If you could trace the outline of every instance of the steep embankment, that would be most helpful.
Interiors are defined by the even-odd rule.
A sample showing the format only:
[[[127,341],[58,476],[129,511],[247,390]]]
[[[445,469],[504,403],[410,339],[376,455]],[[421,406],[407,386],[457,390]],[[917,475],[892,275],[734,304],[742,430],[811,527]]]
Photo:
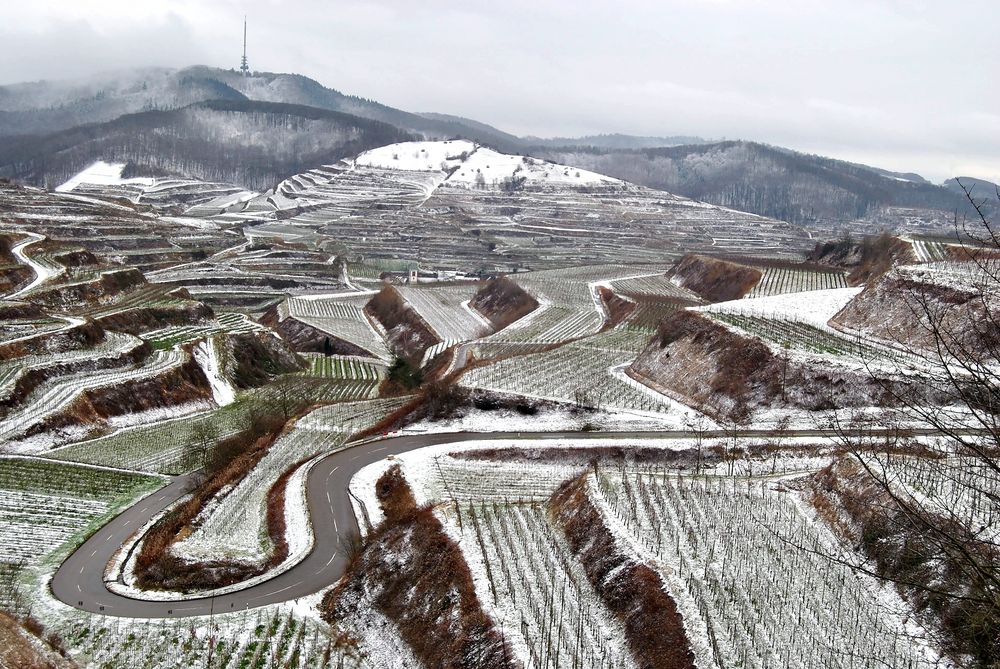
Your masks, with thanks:
[[[300,320],[293,315],[289,315],[282,320],[278,304],[267,310],[260,319],[261,323],[278,333],[287,344],[296,352],[315,352],[330,355],[345,355],[367,357],[374,357],[371,352],[363,348]]]
[[[373,607],[395,624],[401,636],[424,666],[430,668],[473,667],[485,669],[514,669],[521,666],[506,646],[494,622],[485,613],[477,597],[471,573],[460,548],[448,535],[430,507],[418,507],[398,465],[384,474],[377,483],[376,493],[386,520],[370,534],[366,543],[352,560],[343,579],[324,599],[321,608],[324,618],[331,622],[358,614],[366,608]]]
[[[105,331],[99,324],[81,319],[69,321],[67,326],[54,331],[49,331],[0,344],[0,360],[6,360],[29,355],[39,355],[59,353],[91,347],[105,340],[106,335]],[[34,310],[25,310],[24,313],[32,313]]]
[[[186,300],[180,303],[157,305],[128,307],[119,311],[96,317],[94,321],[107,329],[135,335],[167,327],[195,324],[213,319],[215,315],[211,307],[201,302]]]
[[[944,650],[962,666],[994,667],[1000,654],[1000,615],[994,605],[992,578],[983,579],[973,565],[997,565],[1000,555],[994,542],[973,534],[966,522],[946,513],[932,512],[934,505],[925,505],[908,495],[889,490],[877,476],[883,476],[881,461],[869,462],[876,474],[872,476],[855,457],[844,456],[810,478],[812,502],[819,514],[844,541],[854,546],[865,555],[874,571],[892,584],[924,620],[939,628],[937,636]]]
[[[847,238],[841,240],[817,243],[815,249],[806,257],[810,262],[847,270],[849,286],[858,286],[878,279],[897,266],[913,263],[917,261],[911,244],[889,234],[885,233],[878,236],[870,236],[858,241]]]
[[[884,382],[875,380],[865,372],[807,364],[775,354],[759,339],[742,336],[700,314],[688,311],[674,313],[660,324],[659,332],[626,371],[634,378],[652,387],[722,417],[739,418],[766,407],[792,407],[813,410],[875,405],[888,401],[884,396]]]
[[[70,307],[96,303],[101,300],[136,288],[146,284],[146,279],[138,269],[132,268],[119,269],[101,272],[97,278],[91,280],[57,286],[38,291],[31,295],[31,301],[50,307]]]
[[[718,302],[738,299],[744,296],[760,281],[762,274],[760,270],[733,262],[696,254],[687,254],[670,272],[671,279],[678,285],[697,294],[709,302]]]
[[[622,549],[587,493],[588,475],[584,474],[563,484],[549,502],[549,509],[556,522],[562,529],[573,552],[582,565],[589,581],[605,604],[622,623],[630,652],[640,669],[695,669],[694,658],[683,627],[683,620],[657,572]]]
[[[504,328],[531,312],[539,306],[538,301],[514,281],[507,277],[501,276],[489,280],[475,295],[468,305],[484,316],[493,326],[497,330]]]
[[[637,303],[619,295],[609,288],[604,286],[598,286],[597,291],[607,316],[603,327],[604,331],[613,328],[628,319],[637,308]]]
[[[20,263],[11,250],[14,245],[13,239],[6,235],[0,235],[0,295],[7,295],[28,282],[33,277],[33,270],[29,267]]]
[[[398,290],[391,285],[387,285],[365,305],[365,312],[378,320],[386,331],[390,347],[399,357],[408,360],[411,364],[419,365],[426,350],[440,341],[431,328],[405,300]]]
[[[149,410],[178,406],[201,400],[208,402],[212,397],[210,383],[201,368],[193,358],[189,358],[182,364],[167,369],[152,377],[127,380],[116,384],[87,389],[68,405],[35,425],[28,431],[29,435],[72,426],[100,426],[109,418],[134,414]]]
[[[835,325],[868,333],[884,340],[896,342],[906,347],[933,349],[939,342],[970,359],[982,351],[995,350],[1000,340],[1000,330],[997,326],[995,298],[985,295],[976,281],[964,281],[959,277],[940,277],[929,271],[907,268],[889,273],[867,287],[841,310],[832,320]]]
[[[69,658],[60,638],[53,633],[47,635],[41,624],[30,616],[23,621],[18,620],[4,612],[0,611],[0,668],[7,669],[73,669],[79,666]]]
[[[236,387],[243,389],[257,387],[265,384],[277,375],[301,370],[307,363],[291,349],[286,342],[265,331],[228,334],[224,346],[225,354],[223,365],[226,377],[231,380]]]
[[[5,415],[9,409],[22,403],[37,388],[49,380],[80,373],[119,369],[139,365],[149,356],[151,349],[149,344],[138,339],[131,339],[127,345],[104,352],[97,352],[93,355],[77,357],[54,355],[23,368],[17,372],[12,386],[0,391],[0,416]]]

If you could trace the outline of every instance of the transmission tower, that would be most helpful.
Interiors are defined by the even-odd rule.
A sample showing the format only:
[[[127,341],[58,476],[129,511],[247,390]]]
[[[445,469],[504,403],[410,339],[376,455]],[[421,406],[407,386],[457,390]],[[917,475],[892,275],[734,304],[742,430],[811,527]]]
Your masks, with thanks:
[[[247,23],[245,16],[244,21],[243,50],[240,68],[240,71],[243,76],[250,76],[250,70],[247,59],[246,49]]]

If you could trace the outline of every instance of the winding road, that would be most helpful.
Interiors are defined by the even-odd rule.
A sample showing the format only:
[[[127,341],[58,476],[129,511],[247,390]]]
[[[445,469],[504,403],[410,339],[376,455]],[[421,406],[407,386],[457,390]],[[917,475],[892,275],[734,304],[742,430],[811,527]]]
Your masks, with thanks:
[[[36,233],[21,231],[28,238],[11,247],[11,251],[18,260],[32,268],[35,273],[35,277],[29,284],[4,298],[9,300],[14,299],[32,290],[60,272],[34,260],[25,251],[26,247],[44,240],[45,236]]]
[[[168,601],[138,599],[111,592],[104,580],[117,551],[131,541],[136,531],[185,494],[194,479],[194,475],[178,476],[168,485],[142,499],[98,530],[61,564],[51,582],[51,589],[59,600],[78,609],[113,616],[140,618],[186,617],[252,608],[291,600],[313,594],[335,583],[343,574],[348,561],[347,541],[359,531],[347,487],[353,475],[362,468],[386,457],[433,445],[474,440],[507,440],[612,439],[624,441],[692,438],[692,433],[684,431],[634,432],[458,433],[423,434],[393,437],[366,442],[332,453],[314,464],[306,479],[307,506],[314,532],[314,544],[308,555],[297,564],[272,578],[231,593],[201,598]],[[798,430],[785,434],[791,437],[830,437],[835,433],[827,430]],[[775,436],[771,430],[745,430],[738,435],[749,438]],[[717,431],[702,434],[704,438],[732,437],[731,433]]]

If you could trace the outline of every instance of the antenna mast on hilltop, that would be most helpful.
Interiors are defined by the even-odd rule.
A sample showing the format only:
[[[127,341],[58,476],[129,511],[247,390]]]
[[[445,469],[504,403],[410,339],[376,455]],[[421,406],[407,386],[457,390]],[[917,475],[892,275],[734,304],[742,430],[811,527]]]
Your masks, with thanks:
[[[240,68],[240,72],[245,76],[250,76],[250,69],[248,65],[246,51],[246,34],[247,26],[246,17],[244,17],[243,53]]]

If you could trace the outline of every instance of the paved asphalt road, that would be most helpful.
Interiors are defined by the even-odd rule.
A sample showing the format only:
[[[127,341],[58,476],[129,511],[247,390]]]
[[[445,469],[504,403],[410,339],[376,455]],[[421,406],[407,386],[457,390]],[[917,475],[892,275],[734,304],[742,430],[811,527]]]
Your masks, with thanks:
[[[470,440],[611,438],[625,440],[692,437],[691,433],[680,431],[623,433],[451,433],[401,436],[366,442],[331,454],[315,464],[307,477],[307,502],[315,534],[313,549],[302,561],[279,575],[245,589],[228,594],[188,600],[156,601],[135,599],[110,592],[106,586],[104,576],[116,551],[129,541],[135,531],[182,496],[193,480],[192,475],[175,478],[170,484],[136,503],[100,529],[63,562],[53,577],[51,588],[56,597],[65,603],[82,610],[114,616],[148,618],[196,616],[256,607],[291,600],[312,594],[336,582],[343,574],[347,561],[346,540],[359,531],[348,493],[349,480],[358,470],[387,456],[437,444]],[[831,432],[820,430],[790,431],[786,436],[830,436]],[[741,433],[745,437],[772,436],[768,431],[748,430]],[[725,436],[720,432],[709,432],[707,438]]]

